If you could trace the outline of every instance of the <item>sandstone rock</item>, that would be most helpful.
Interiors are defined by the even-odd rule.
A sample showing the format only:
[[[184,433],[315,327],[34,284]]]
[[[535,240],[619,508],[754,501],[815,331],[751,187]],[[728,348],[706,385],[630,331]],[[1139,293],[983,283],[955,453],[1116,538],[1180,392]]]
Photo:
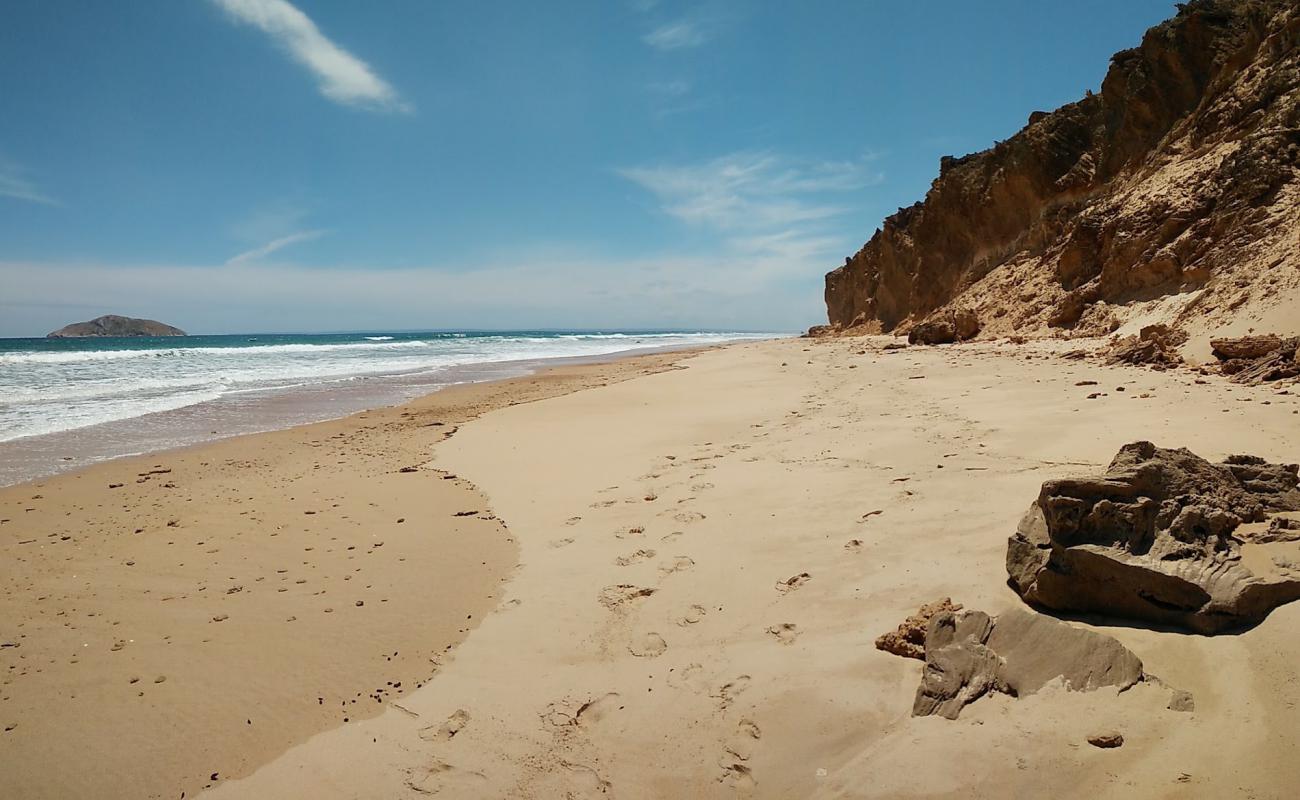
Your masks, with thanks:
[[[1215,357],[1222,361],[1233,359],[1256,359],[1272,353],[1280,348],[1283,340],[1278,336],[1270,334],[1268,335],[1213,339],[1210,344]]]
[[[913,716],[937,714],[955,720],[963,707],[994,690],[1023,698],[1058,678],[1069,690],[1086,691],[1112,685],[1124,691],[1144,678],[1141,660],[1112,637],[1079,628],[1043,615],[1016,609],[993,618],[980,611],[940,611],[931,619],[924,642],[925,666],[913,705]]]
[[[1184,361],[1176,348],[1186,341],[1186,335],[1179,331],[1174,331],[1164,324],[1147,326],[1141,329],[1138,335],[1123,338],[1112,344],[1106,356],[1107,362],[1115,364],[1122,363],[1154,366],[1158,368],[1169,368],[1181,365]]]
[[[974,312],[967,309],[952,309],[936,315],[914,326],[909,333],[908,340],[910,344],[946,344],[970,339],[977,335],[981,328],[979,321]]]
[[[1087,741],[1093,746],[1104,749],[1118,748],[1124,744],[1124,738],[1118,731],[1105,731],[1092,734],[1087,737]]]
[[[1283,338],[1266,336],[1231,340],[1214,340],[1212,344],[1216,356],[1223,352],[1220,369],[1224,374],[1231,375],[1234,382],[1252,384],[1300,377],[1300,337]],[[1268,347],[1276,340],[1276,346]]]
[[[1300,510],[1297,465],[1270,464],[1254,456],[1233,456],[1215,465],[1184,449],[1161,449],[1146,441],[1123,446],[1103,476],[1047,481],[1007,545],[1008,581],[1029,604],[1065,611],[1088,612],[1185,628],[1208,635],[1258,623],[1276,606],[1300,598],[1300,573],[1278,565],[1265,555],[1268,544],[1255,544],[1263,557],[1243,559],[1243,541],[1235,532],[1244,523],[1264,523],[1280,512]]]
[[[814,325],[809,328],[802,338],[817,338],[826,336],[834,333],[836,327],[829,325]]]
[[[951,598],[946,597],[941,600],[921,606],[919,610],[910,616],[893,631],[881,635],[875,641],[875,647],[880,650],[909,658],[924,659],[926,634],[931,619],[939,612],[954,612],[961,609],[962,605],[952,603]]]
[[[1300,252],[1294,245],[1294,231],[1300,228],[1300,197],[1293,189],[1300,173],[1300,41],[1300,5],[1291,0],[1194,0],[1179,4],[1177,16],[1149,30],[1138,47],[1114,54],[1100,91],[1048,113],[1035,112],[1026,127],[983,152],[941,159],[938,177],[922,200],[888,217],[859,251],[825,276],[825,300],[829,322],[874,321],[884,333],[957,304],[977,309],[984,320],[999,318],[1000,333],[1040,330],[1048,325],[1073,329],[1098,302],[1121,307],[1195,289],[1202,293],[1183,313],[1203,319],[1232,319],[1244,303],[1257,301],[1277,279],[1276,291],[1293,290]]]

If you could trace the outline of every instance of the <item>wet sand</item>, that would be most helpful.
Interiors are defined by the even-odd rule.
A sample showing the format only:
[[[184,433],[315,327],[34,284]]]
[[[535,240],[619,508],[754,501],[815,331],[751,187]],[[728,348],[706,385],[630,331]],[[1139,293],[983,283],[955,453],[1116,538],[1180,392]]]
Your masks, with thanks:
[[[309,736],[399,707],[402,696],[434,676],[447,655],[501,600],[501,586],[516,565],[517,543],[471,483],[426,463],[435,444],[453,435],[458,425],[487,411],[664,369],[677,355],[638,356],[602,364],[560,367],[516,380],[453,387],[400,407],[364,412],[348,418],[145,456],[122,459],[0,491],[0,797],[178,798],[248,773]]]

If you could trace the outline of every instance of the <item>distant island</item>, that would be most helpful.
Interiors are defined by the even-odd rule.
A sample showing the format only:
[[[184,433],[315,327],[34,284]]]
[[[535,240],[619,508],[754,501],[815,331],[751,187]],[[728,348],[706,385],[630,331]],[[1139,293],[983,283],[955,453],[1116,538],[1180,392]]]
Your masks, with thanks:
[[[132,318],[116,315],[105,315],[86,322],[73,323],[47,334],[47,338],[116,337],[137,337],[182,336],[187,335],[183,330],[154,320]]]

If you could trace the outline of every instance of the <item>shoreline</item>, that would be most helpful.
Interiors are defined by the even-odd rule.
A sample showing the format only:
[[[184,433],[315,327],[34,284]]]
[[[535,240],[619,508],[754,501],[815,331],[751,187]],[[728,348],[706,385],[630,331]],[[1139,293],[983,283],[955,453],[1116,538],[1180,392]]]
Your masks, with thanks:
[[[534,358],[467,364],[435,371],[343,378],[252,395],[253,407],[237,407],[227,420],[214,422],[210,412],[250,396],[238,393],[177,408],[82,427],[0,441],[0,462],[11,465],[0,469],[0,489],[65,474],[120,458],[141,457],[225,440],[340,419],[368,411],[399,406],[457,386],[527,377],[550,368],[602,363],[660,353],[687,352],[727,345],[723,344],[690,344],[632,348],[603,354]],[[386,384],[391,403],[374,394],[374,384],[343,387],[359,395],[353,402],[335,400],[333,388],[358,377]],[[316,412],[302,415],[301,407],[310,402],[312,393],[323,394],[336,405],[327,408],[317,399]],[[27,466],[11,466],[26,460],[35,462]],[[270,418],[270,426],[257,421]],[[271,412],[279,405],[279,417]],[[217,424],[226,430],[211,430]],[[450,378],[448,383],[433,377]],[[65,453],[81,448],[71,456]]]
[[[499,601],[499,587],[518,563],[514,539],[471,483],[427,466],[434,444],[451,436],[460,424],[488,411],[672,367],[692,352],[632,352],[583,364],[548,364],[525,376],[451,386],[400,405],[362,411],[345,417],[108,460],[77,470],[0,488],[0,563],[6,564],[0,611],[0,718],[7,729],[0,743],[0,794],[23,796],[175,797],[248,772],[312,734],[376,714],[435,673],[441,660]],[[50,774],[50,763],[80,763],[79,770]]]

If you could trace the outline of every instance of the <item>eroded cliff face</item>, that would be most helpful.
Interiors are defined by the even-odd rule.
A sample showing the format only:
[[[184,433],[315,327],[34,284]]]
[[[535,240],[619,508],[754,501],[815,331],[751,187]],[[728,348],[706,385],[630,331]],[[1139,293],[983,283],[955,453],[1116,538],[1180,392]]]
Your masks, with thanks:
[[[1057,330],[1091,334],[1108,332],[1137,315],[1159,312],[1172,324],[1225,318],[1244,305],[1300,296],[1300,4],[1295,0],[1199,0],[1183,5],[1176,17],[1146,32],[1140,47],[1115,54],[1100,91],[1050,113],[1034,112],[1025,128],[987,151],[945,160],[924,201],[891,215],[863,248],[826,277],[825,297],[831,325],[870,332],[906,329],[940,309],[971,308],[979,315],[984,336]]]

